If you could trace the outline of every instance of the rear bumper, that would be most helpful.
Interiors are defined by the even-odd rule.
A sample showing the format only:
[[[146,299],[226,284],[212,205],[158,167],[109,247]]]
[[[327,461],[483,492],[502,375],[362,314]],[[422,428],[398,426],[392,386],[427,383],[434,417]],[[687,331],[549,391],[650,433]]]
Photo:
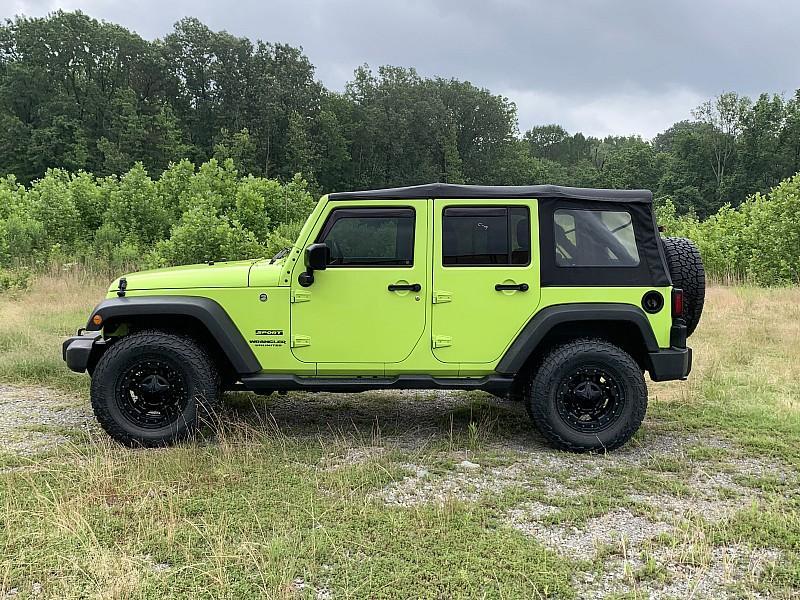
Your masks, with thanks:
[[[75,372],[81,373],[85,372],[96,364],[96,359],[105,347],[105,341],[102,336],[102,333],[97,331],[91,332],[86,332],[80,329],[76,336],[71,337],[64,341],[62,348],[62,357],[69,369]]]
[[[649,372],[653,381],[665,381],[686,379],[691,370],[692,364],[692,349],[687,347],[682,348],[674,347],[670,348],[648,353],[650,364]]]

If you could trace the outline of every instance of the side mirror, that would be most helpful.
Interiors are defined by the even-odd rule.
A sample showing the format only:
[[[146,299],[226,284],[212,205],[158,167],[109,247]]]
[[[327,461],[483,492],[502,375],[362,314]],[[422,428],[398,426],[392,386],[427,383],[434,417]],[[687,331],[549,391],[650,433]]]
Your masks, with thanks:
[[[308,287],[314,283],[314,276],[313,274],[315,270],[325,270],[330,260],[330,249],[326,244],[316,243],[309,246],[305,252],[305,262],[306,270],[299,275],[298,281],[302,287]]]
[[[308,247],[305,252],[305,265],[310,271],[321,270],[325,270],[330,261],[330,249],[325,243],[315,243]]]

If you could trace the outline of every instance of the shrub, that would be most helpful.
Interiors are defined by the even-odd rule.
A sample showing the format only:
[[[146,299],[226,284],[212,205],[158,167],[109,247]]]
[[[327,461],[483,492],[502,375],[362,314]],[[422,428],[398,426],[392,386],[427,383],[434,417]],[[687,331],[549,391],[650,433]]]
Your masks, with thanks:
[[[22,263],[31,264],[40,259],[47,245],[47,238],[44,226],[41,222],[21,211],[11,215],[5,220],[0,222],[0,261],[7,266]]]
[[[87,232],[93,232],[103,224],[104,215],[108,209],[109,198],[111,191],[117,187],[117,181],[114,177],[98,180],[92,175],[84,172],[80,172],[69,179],[68,186],[69,194],[78,213],[82,230],[79,235],[83,235]]]
[[[750,197],[735,210],[726,204],[715,214],[700,222],[692,215],[676,217],[674,205],[668,199],[658,208],[659,222],[665,226],[667,234],[687,237],[694,240],[699,246],[707,272],[713,278],[723,280],[728,278],[743,279],[759,285],[795,285],[800,283],[800,221],[797,217],[800,212],[800,173],[782,182],[766,194],[756,194]]]
[[[234,260],[259,257],[266,254],[266,250],[257,240],[254,233],[244,228],[236,221],[209,211],[207,207],[201,206],[192,209],[183,216],[179,224],[173,228],[169,239],[159,242],[149,261],[152,266],[160,266],[197,263],[209,260]]]
[[[211,259],[256,257],[273,253],[292,243],[314,203],[304,179],[297,174],[289,183],[238,175],[231,160],[220,162],[212,159],[198,168],[184,160],[170,166],[157,181],[153,181],[141,164],[137,164],[120,177],[99,178],[87,173],[70,174],[56,168],[26,189],[11,176],[0,178],[0,265],[43,265],[49,262],[91,261],[114,269],[133,268],[146,264],[177,264]]]
[[[155,185],[141,163],[137,163],[134,167],[120,179],[119,185],[109,195],[108,206],[104,218],[104,222],[113,226],[128,238],[144,245],[152,244],[164,238],[170,226],[170,219],[161,197],[157,194]]]
[[[26,289],[29,285],[31,276],[29,271],[25,270],[12,270],[0,269],[0,293],[15,290]]]
[[[41,223],[44,229],[45,245],[61,244],[64,248],[72,249],[77,238],[82,229],[81,217],[69,192],[69,184],[70,176],[66,171],[59,169],[50,169],[44,178],[34,182],[24,201],[20,203],[20,209],[24,209],[35,220]]]

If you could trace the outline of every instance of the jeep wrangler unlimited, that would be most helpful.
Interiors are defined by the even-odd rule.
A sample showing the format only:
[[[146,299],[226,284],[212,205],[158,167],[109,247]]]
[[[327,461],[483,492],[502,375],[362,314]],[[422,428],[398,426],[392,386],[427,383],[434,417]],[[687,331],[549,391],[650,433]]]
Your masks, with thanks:
[[[291,390],[346,392],[380,389],[475,389],[524,401],[534,425],[554,446],[571,451],[611,450],[625,443],[640,427],[648,403],[644,371],[655,381],[685,379],[691,369],[691,350],[685,342],[699,322],[704,296],[704,271],[697,249],[689,240],[659,237],[650,192],[535,186],[494,187],[434,184],[402,188],[324,195],[310,215],[293,247],[270,259],[209,263],[128,274],[115,281],[82,330],[63,344],[63,356],[70,369],[91,374],[91,404],[100,423],[113,438],[126,445],[158,446],[189,437],[220,400],[222,390],[243,389],[262,394]]]

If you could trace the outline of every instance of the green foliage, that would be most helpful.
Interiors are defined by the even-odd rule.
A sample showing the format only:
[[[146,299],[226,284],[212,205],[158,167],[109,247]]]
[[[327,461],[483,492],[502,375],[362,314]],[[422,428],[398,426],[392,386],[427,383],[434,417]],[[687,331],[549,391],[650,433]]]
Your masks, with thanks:
[[[0,293],[15,290],[22,290],[27,289],[30,283],[31,275],[29,271],[17,269],[18,270],[8,270],[0,268]]]
[[[191,263],[207,260],[255,258],[273,254],[282,248],[293,244],[314,203],[305,180],[298,174],[287,183],[250,176],[240,177],[229,158],[222,164],[213,159],[196,169],[189,161],[182,161],[169,167],[156,182],[152,180],[140,162],[119,178],[113,177],[98,178],[83,172],[73,175],[54,169],[28,187],[20,186],[12,176],[0,180],[0,266],[11,267],[44,265],[50,262],[90,261],[115,270]]]
[[[118,25],[97,21],[82,13],[57,11],[43,18],[16,17],[0,25],[0,174],[13,174],[25,185],[43,177],[48,169],[90,173],[98,177],[123,174],[141,164],[145,173],[163,173],[167,182],[157,195],[172,224],[201,197],[221,211],[225,202],[199,178],[193,190],[178,186],[195,167],[216,158],[214,169],[288,181],[300,171],[313,192],[386,187],[441,181],[455,183],[504,184],[554,183],[566,185],[652,189],[658,198],[670,197],[680,215],[693,210],[702,220],[726,205],[738,206],[749,194],[764,192],[800,170],[800,89],[791,97],[763,94],[755,100],[724,92],[693,110],[691,119],[677,123],[649,142],[637,136],[594,137],[568,132],[558,124],[540,125],[518,136],[515,106],[508,99],[460,80],[422,77],[413,68],[361,66],[341,94],[326,90],[314,77],[314,67],[299,48],[216,33],[195,18],[181,19],[163,40],[147,41]],[[73,197],[72,204],[97,228],[109,198]],[[127,223],[115,224],[125,233],[138,218],[128,206]],[[153,228],[166,226],[159,213]]]
[[[69,174],[62,170],[50,170],[46,177],[34,182],[27,195],[26,202],[26,212],[33,220],[42,224],[44,229],[44,239],[46,247],[56,244],[72,246],[80,233],[81,225],[80,215],[69,192]]]
[[[701,251],[706,268],[711,276],[720,279],[748,280],[759,285],[796,285],[800,282],[800,212],[800,174],[785,180],[765,194],[756,193],[735,209],[726,204],[710,217],[700,222],[693,213],[677,216],[674,204],[668,199],[659,206],[659,223],[664,226],[667,234],[688,237],[696,241]]]
[[[153,266],[162,266],[166,264],[191,264],[213,259],[220,260],[233,260],[247,258],[256,258],[266,253],[254,234],[235,220],[214,213],[204,206],[199,206],[189,210],[172,230],[169,239],[159,242],[152,258]]]
[[[127,239],[144,246],[151,244],[163,238],[169,224],[168,213],[160,197],[155,192],[155,185],[148,175],[141,163],[137,163],[133,168],[120,178],[119,184],[110,194],[104,222],[114,227]]]
[[[219,134],[219,140],[214,146],[214,157],[218,162],[223,163],[228,159],[232,160],[235,167],[241,174],[253,174],[261,172],[256,159],[256,146],[247,129],[243,129],[239,132],[231,134],[227,129],[223,128]]]
[[[43,251],[47,248],[45,229],[41,222],[20,211],[12,214],[0,223],[0,259],[3,265],[9,266],[20,263],[33,263],[40,259]]]
[[[57,11],[43,18],[16,17],[0,24],[0,265],[41,264],[50,260],[92,259],[117,267],[147,263],[162,264],[269,252],[289,244],[318,192],[439,182],[507,185],[545,183],[595,187],[652,189],[670,228],[698,240],[714,276],[746,278],[766,284],[798,281],[796,230],[791,216],[796,207],[796,184],[790,178],[800,171],[800,89],[791,97],[763,94],[754,100],[728,92],[711,99],[649,142],[638,136],[592,137],[552,124],[533,127],[520,136],[513,102],[462,80],[422,77],[412,68],[359,66],[343,93],[328,91],[315,78],[314,67],[300,49],[213,31],[195,18],[182,18],[162,40],[148,41],[116,24],[98,21],[78,11]]]

